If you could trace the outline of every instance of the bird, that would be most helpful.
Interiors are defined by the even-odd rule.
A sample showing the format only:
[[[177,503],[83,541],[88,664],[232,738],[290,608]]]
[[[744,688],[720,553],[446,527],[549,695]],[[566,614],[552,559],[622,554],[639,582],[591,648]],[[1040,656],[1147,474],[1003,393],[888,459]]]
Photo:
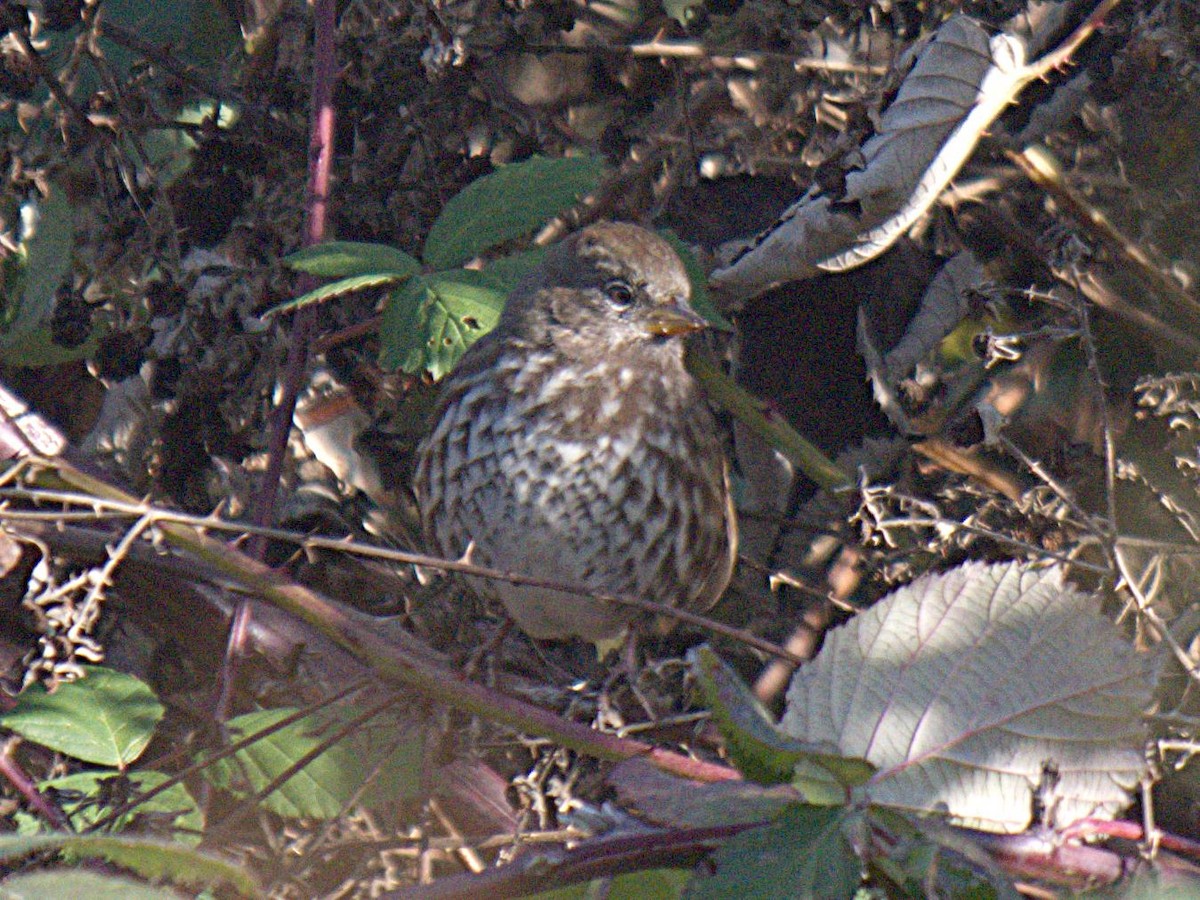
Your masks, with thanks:
[[[737,532],[725,453],[717,423],[700,388],[684,366],[684,337],[708,325],[690,306],[690,283],[684,264],[668,242],[652,231],[631,223],[600,221],[555,244],[509,296],[495,328],[472,345],[444,381],[428,434],[419,445],[413,485],[425,540],[440,555],[579,588],[595,595],[636,597],[701,611],[715,604],[728,585],[736,560]],[[625,635],[638,610],[576,593],[468,575],[467,584],[480,598],[501,602],[509,617],[531,638],[604,642]]]

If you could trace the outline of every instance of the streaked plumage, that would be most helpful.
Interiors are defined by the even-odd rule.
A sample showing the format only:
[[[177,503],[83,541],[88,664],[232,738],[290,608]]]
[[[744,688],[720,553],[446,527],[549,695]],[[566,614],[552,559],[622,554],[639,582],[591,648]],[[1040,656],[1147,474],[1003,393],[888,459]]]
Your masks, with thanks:
[[[590,589],[596,593],[634,595],[668,604],[707,607],[721,595],[731,575],[736,539],[723,453],[716,424],[695,382],[684,369],[682,335],[703,325],[687,304],[689,285],[683,266],[670,246],[655,234],[630,224],[599,222],[552,248],[541,266],[514,291],[496,329],[473,346],[446,380],[432,430],[420,447],[414,484],[427,542],[440,554],[459,557],[474,541],[473,562]],[[533,637],[603,639],[617,635],[637,611],[561,592],[472,578],[469,585],[483,597],[499,600],[519,626]]]

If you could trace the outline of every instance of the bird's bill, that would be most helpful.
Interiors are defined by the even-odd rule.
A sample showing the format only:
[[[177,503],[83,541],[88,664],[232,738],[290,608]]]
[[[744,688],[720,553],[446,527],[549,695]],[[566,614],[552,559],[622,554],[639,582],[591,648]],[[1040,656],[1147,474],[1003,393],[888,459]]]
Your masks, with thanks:
[[[647,313],[645,319],[645,329],[651,334],[657,336],[672,336],[681,335],[705,329],[708,325],[707,321],[694,312],[681,306],[664,306],[652,310]]]

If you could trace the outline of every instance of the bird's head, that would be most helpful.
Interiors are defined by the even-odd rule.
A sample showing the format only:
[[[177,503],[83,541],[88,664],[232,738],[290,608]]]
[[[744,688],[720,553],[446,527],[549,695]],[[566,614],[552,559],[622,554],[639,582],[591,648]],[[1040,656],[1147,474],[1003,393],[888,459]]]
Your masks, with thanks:
[[[501,325],[529,339],[552,344],[569,355],[665,353],[679,354],[677,337],[705,328],[707,323],[689,306],[690,286],[684,266],[672,247],[655,233],[628,223],[602,222],[587,227],[551,248],[541,266],[516,289],[506,308]]]

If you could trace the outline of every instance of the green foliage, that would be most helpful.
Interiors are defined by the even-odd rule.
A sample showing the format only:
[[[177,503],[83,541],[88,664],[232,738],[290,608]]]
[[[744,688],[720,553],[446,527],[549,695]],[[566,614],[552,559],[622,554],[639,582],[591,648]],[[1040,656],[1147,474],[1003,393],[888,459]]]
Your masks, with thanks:
[[[861,815],[841,807],[819,807],[796,804],[790,807],[771,823],[742,833],[728,840],[711,858],[716,870],[711,876],[699,876],[692,881],[685,895],[690,900],[722,900],[733,897],[744,900],[773,900],[782,896],[802,900],[844,900],[853,896],[861,880],[861,865],[848,834],[849,830],[857,826]]]
[[[532,900],[588,900],[593,897],[602,896],[610,900],[673,900],[680,897],[690,877],[690,872],[676,869],[652,869],[617,876],[610,881],[575,884],[549,891],[540,892],[532,896]]]
[[[874,770],[866,761],[841,756],[829,749],[815,747],[796,740],[779,729],[767,712],[731,669],[708,647],[698,647],[689,652],[689,660],[706,704],[711,709],[714,720],[725,739],[735,764],[748,778],[763,784],[792,783],[810,802],[836,804],[846,802],[849,789],[867,782]]]
[[[305,248],[284,258],[289,267],[318,277],[338,279],[272,309],[268,314],[277,314],[367,288],[396,285],[387,297],[380,332],[381,342],[380,365],[411,373],[426,372],[437,381],[451,370],[469,346],[494,327],[509,293],[543,258],[544,247],[493,259],[480,269],[456,267],[521,237],[578,201],[581,196],[596,186],[603,170],[599,161],[585,157],[555,159],[537,158],[511,164],[473,182],[447,204],[427,235],[421,263],[401,250],[378,244],[336,241]],[[672,232],[663,233],[682,258],[693,285],[693,306],[717,328],[732,329],[707,295],[704,273],[694,255]]]
[[[890,867],[897,875],[895,884],[914,900],[929,896],[944,896],[972,900],[1017,900],[1020,895],[1011,885],[1000,882],[989,883],[980,872],[978,865],[973,866],[963,857],[925,840],[917,840],[904,846],[901,852],[892,854],[888,861],[897,864]]]
[[[937,826],[936,820],[923,820],[880,807],[870,807],[867,821],[889,835],[889,849],[885,853],[874,853],[869,860],[874,881],[888,882],[889,896],[907,897],[918,900],[931,896],[961,898],[965,900],[1019,900],[1021,895],[996,863],[984,854],[967,833]]]
[[[40,685],[34,685],[21,694],[15,709],[0,716],[0,724],[30,740],[79,760],[123,769],[142,754],[164,712],[163,707],[148,687],[135,677],[98,667],[87,667],[87,678],[62,685],[52,694]]]
[[[423,264],[404,252],[384,245],[354,242],[329,242],[300,250],[284,259],[291,268],[321,277],[339,279],[269,311],[273,315],[370,287],[397,285],[387,297],[381,329],[381,365],[412,373],[427,372],[436,380],[447,374],[470,345],[495,325],[507,296],[523,275],[538,264],[545,250],[540,248],[491,261],[483,270],[456,268],[483,253],[523,236],[573,204],[598,183],[603,164],[591,158],[535,159],[508,165],[472,183],[448,203],[432,227],[424,245]]]
[[[283,313],[357,291],[406,281],[420,270],[420,263],[407,253],[385,245],[361,242],[332,241],[304,248],[286,257],[284,262],[294,269],[318,277],[340,279],[332,283],[321,286],[293,300],[273,308],[268,314]]]
[[[58,289],[68,277],[75,232],[75,211],[61,187],[52,186],[49,196],[37,204],[34,229],[22,242],[17,253],[5,260],[0,278],[0,361],[19,366],[37,366],[83,358],[94,348],[90,345],[66,349],[53,344],[46,325],[54,309]]]
[[[405,735],[411,725],[384,711],[364,722],[350,722],[351,710],[312,715],[260,738],[231,757],[213,761],[205,772],[213,783],[241,797],[260,791],[293,768],[297,771],[264,799],[264,807],[289,817],[331,818],[355,803],[375,805],[424,797],[424,747],[419,734]],[[20,697],[16,708],[0,718],[0,724],[31,740],[81,761],[120,768],[81,771],[42,782],[38,788],[51,796],[81,833],[108,818],[111,809],[167,783],[169,775],[149,769],[125,771],[144,751],[164,710],[147,686],[134,677],[92,666],[81,681],[63,684],[52,694],[35,685]],[[178,782],[106,825],[118,838],[81,838],[45,832],[43,820],[23,811],[14,816],[21,837],[0,844],[0,861],[52,849],[71,861],[99,855],[149,878],[163,877],[190,884],[228,884],[248,895],[257,890],[240,871],[186,850],[201,839],[205,816],[184,784]],[[228,726],[232,739],[260,734],[293,713],[287,709],[257,712],[232,720]],[[146,826],[179,832],[175,844],[131,840],[120,831]],[[348,736],[337,733],[347,724],[353,725]]]
[[[496,325],[508,292],[503,284],[481,272],[457,270],[430,274],[414,279],[392,298],[385,310],[380,331],[383,348],[380,362],[386,368],[401,368],[406,371],[427,370],[433,378],[439,379],[449,372],[468,347]]]
[[[152,886],[126,878],[73,869],[64,869],[51,871],[41,871],[13,876],[0,883],[0,900],[23,900],[36,897],[45,900],[72,900],[79,897],[86,897],[90,900],[178,900],[179,894],[170,888]]]
[[[365,775],[378,766],[387,776],[360,800],[368,804],[374,799],[396,800],[417,796],[421,790],[421,742],[416,738],[394,745],[397,728],[391,728],[388,736],[380,738],[371,730],[360,729],[325,748],[328,736],[344,721],[338,716],[311,716],[269,733],[231,757],[215,760],[204,772],[216,786],[243,797],[260,791],[299,765],[299,769],[262,801],[267,808],[283,816],[328,819],[340,815],[359,795]],[[239,716],[228,723],[228,731],[234,740],[268,729],[294,713],[291,709],[270,709]]]
[[[109,805],[102,801],[106,794],[113,794],[114,804],[136,795],[145,793],[168,781],[168,775],[152,770],[123,773],[111,770],[92,771],[88,770],[44,781],[38,784],[39,790],[52,792],[75,828],[80,831],[90,828],[108,815]],[[203,813],[184,784],[177,783],[137,806],[108,826],[110,831],[118,832],[134,824],[139,817],[151,816],[160,822],[167,822],[178,832],[176,840],[188,845],[198,844],[204,823]],[[18,830],[23,834],[41,833],[44,829],[42,820],[25,813],[18,813]]]
[[[515,288],[522,278],[541,263],[547,251],[547,247],[535,247],[526,251],[502,257],[489,261],[484,271],[499,283],[505,286],[508,292]]]
[[[598,184],[603,168],[599,161],[586,157],[551,159],[537,157],[508,165],[473,182],[448,202],[431,228],[423,248],[423,262],[436,271],[413,280],[389,296],[381,328],[381,366],[413,373],[425,371],[438,380],[450,371],[469,346],[494,327],[508,295],[523,275],[539,263],[543,248],[494,260],[480,270],[454,268],[500,245],[527,236],[531,231],[571,206]]]
[[[163,3],[158,0],[105,0],[104,13],[106,18],[135,33],[144,41],[155,46],[171,48],[173,55],[191,64],[212,69],[224,63],[226,57],[239,49],[241,41],[235,25],[227,16],[215,14],[220,5],[207,0],[174,0],[170,3]],[[104,40],[105,59],[117,68],[123,78],[138,59],[137,55],[114,41]]]
[[[269,311],[268,316],[296,310],[300,308],[370,288],[387,286],[407,279],[408,275],[402,276],[392,272],[381,271],[342,278],[335,282],[320,286],[292,300],[278,306]]]
[[[420,262],[408,254],[386,245],[362,242],[332,241],[300,249],[283,259],[292,268],[319,277],[339,277],[344,278],[374,274],[394,276],[395,280],[403,280],[420,270]]]
[[[496,171],[473,182],[448,202],[430,229],[423,252],[425,264],[435,269],[443,269],[462,264],[499,245],[525,236],[554,216],[569,208],[597,185],[603,170],[602,162],[590,157],[550,158],[534,157],[529,160],[500,167]]]
[[[150,879],[165,878],[183,884],[213,886],[227,885],[243,896],[258,897],[261,893],[248,874],[235,865],[181,846],[152,840],[127,837],[63,834],[31,836],[0,836],[0,861],[12,862],[35,853],[53,851],[70,853],[74,857],[102,858]],[[33,894],[29,896],[48,896],[44,894]]]
[[[716,305],[712,300],[707,287],[707,275],[691,248],[685,243],[670,229],[664,229],[659,233],[674,249],[684,264],[692,289],[690,303],[694,310],[706,319],[713,327],[730,332],[734,332],[734,327],[720,312]]]

